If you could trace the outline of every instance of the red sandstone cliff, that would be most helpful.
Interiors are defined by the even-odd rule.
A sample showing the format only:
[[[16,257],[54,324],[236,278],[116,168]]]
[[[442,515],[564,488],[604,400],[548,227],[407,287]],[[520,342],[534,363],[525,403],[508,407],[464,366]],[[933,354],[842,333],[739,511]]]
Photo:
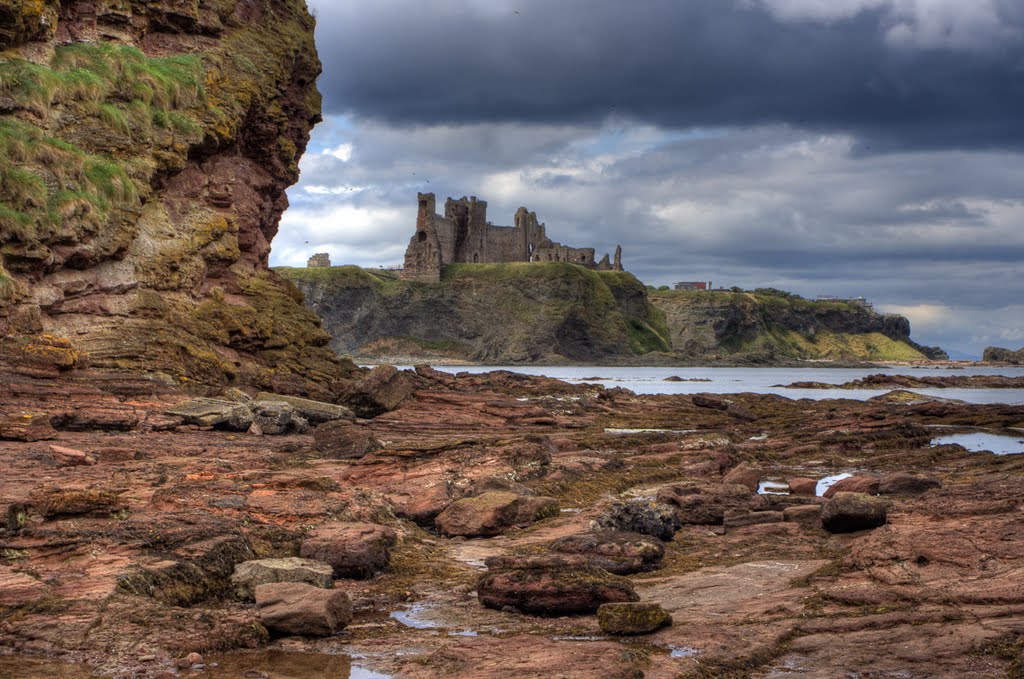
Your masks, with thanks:
[[[301,293],[266,268],[271,244],[287,202],[285,189],[297,180],[297,162],[320,115],[320,96],[314,83],[321,69],[313,38],[314,23],[303,0],[132,0],[128,2],[4,0],[0,2],[0,270],[0,355],[23,365],[30,358],[43,369],[67,369],[86,361],[98,368],[168,375],[179,383],[213,389],[235,382],[324,396],[329,383],[352,367],[333,356],[317,317],[303,307]]]

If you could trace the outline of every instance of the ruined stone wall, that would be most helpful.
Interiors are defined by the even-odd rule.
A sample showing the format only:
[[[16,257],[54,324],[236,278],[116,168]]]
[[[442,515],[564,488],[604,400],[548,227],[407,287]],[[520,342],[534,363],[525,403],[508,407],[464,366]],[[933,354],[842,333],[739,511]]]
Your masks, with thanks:
[[[590,268],[612,269],[621,270],[620,260],[621,248],[616,251],[616,266],[609,263],[607,254],[599,265],[595,260],[594,248],[575,248],[551,241],[546,234],[546,226],[538,221],[536,214],[522,207],[517,210],[514,219],[514,226],[494,226],[486,220],[487,203],[476,198],[447,199],[443,216],[436,214],[436,196],[429,194],[418,194],[417,230],[408,247],[402,276],[406,279],[427,282],[438,282],[443,265],[451,263],[496,263],[542,261],[567,262]]]
[[[595,268],[595,250],[592,248],[574,248],[555,243],[552,243],[549,247],[539,248],[534,251],[534,261],[546,261],[567,262],[590,268]]]

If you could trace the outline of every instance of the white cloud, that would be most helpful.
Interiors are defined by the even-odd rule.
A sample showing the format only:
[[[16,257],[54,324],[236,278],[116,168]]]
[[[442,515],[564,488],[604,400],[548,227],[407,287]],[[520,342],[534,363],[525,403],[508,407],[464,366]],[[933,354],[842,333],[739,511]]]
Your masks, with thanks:
[[[327,148],[322,151],[322,155],[330,156],[344,162],[351,160],[353,153],[353,144],[349,143],[344,143],[332,148]]]
[[[1022,36],[1019,30],[1006,24],[999,0],[743,0],[745,5],[763,7],[781,21],[811,21],[829,23],[852,18],[865,11],[882,10],[886,41],[894,47],[923,49],[940,48],[975,50],[989,50],[994,44],[1020,40]]]

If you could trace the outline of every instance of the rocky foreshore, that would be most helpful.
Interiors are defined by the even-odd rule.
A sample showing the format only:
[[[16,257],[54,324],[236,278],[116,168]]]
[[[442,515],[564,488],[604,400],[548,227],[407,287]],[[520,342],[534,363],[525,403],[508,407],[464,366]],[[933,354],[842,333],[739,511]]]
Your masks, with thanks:
[[[87,666],[99,676],[193,676],[189,668],[244,667],[258,673],[271,656],[231,653],[266,648],[297,653],[297,667],[344,655],[383,675],[410,677],[645,677],[808,676],[1004,677],[1020,671],[1024,610],[1023,456],[970,453],[957,445],[931,446],[933,424],[1005,430],[1024,428],[1024,407],[931,402],[794,401],[771,395],[648,396],[507,373],[453,376],[422,367],[412,373],[379,367],[337,387],[339,405],[236,389],[199,401],[167,382],[77,369],[57,375],[0,374],[0,445],[5,467],[0,484],[0,647],[0,668],[17,676],[53,676],[54,664],[32,675],[35,658]],[[818,480],[842,473],[853,474],[817,496]]]

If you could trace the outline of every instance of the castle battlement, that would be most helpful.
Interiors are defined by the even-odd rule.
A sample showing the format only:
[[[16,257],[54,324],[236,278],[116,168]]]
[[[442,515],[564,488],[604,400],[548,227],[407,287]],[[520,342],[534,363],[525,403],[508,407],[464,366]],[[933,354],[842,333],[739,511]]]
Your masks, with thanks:
[[[568,262],[598,270],[621,270],[621,247],[617,247],[613,263],[607,254],[596,262],[594,249],[565,246],[548,238],[545,224],[538,221],[536,214],[521,206],[515,213],[513,226],[496,226],[487,221],[487,203],[474,196],[446,200],[443,215],[436,213],[436,196],[432,193],[417,193],[418,209],[415,233],[407,249],[402,278],[426,282],[439,282],[442,266],[451,263],[492,263],[553,261]]]

